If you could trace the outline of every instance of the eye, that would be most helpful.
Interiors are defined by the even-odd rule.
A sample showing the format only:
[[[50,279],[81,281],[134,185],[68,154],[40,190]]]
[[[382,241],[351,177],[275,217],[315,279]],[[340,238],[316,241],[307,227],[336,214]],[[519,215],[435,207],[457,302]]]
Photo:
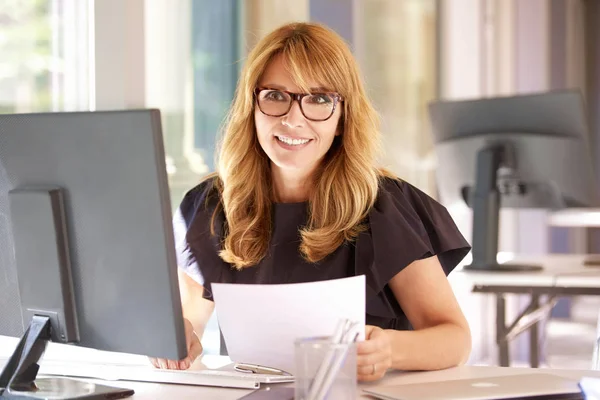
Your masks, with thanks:
[[[320,105],[325,105],[330,104],[334,101],[333,100],[330,95],[326,94],[314,94],[307,97],[307,99],[308,103]]]
[[[264,100],[270,101],[283,102],[287,102],[288,100],[288,96],[286,93],[276,90],[266,90],[261,93]]]

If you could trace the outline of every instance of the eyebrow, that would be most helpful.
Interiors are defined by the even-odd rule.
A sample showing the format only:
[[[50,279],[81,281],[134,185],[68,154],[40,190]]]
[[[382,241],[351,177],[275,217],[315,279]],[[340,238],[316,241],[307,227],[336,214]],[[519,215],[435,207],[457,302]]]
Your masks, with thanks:
[[[261,87],[275,89],[284,91],[288,91],[288,90],[285,86],[274,84],[267,84],[265,85],[261,85]],[[311,87],[310,90],[312,92],[332,92],[334,91],[330,89],[325,87],[320,86],[318,87]]]

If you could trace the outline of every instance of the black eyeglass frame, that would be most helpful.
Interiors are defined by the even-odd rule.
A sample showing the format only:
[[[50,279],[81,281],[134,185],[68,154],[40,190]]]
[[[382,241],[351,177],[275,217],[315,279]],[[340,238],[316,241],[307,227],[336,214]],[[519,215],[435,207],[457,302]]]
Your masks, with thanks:
[[[281,117],[288,114],[292,107],[294,101],[298,102],[301,112],[306,119],[317,122],[322,122],[331,118],[335,112],[337,105],[345,100],[343,98],[338,92],[327,92],[305,93],[296,93],[284,90],[266,87],[257,87],[254,91],[254,96],[259,110],[265,115],[273,117]],[[302,99],[305,97],[311,95],[327,95],[333,97],[333,106],[330,114],[327,118],[321,119],[315,119],[307,117],[302,106]],[[283,113],[276,115],[267,113],[260,107],[259,94],[265,90],[278,91],[289,95],[291,99],[288,109]]]

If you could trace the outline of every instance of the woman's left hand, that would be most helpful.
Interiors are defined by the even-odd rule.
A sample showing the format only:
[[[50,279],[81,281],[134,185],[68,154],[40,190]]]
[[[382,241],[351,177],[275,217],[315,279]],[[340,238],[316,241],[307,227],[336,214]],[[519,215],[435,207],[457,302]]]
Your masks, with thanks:
[[[357,379],[360,381],[374,381],[382,378],[392,365],[392,351],[391,342],[388,333],[382,329],[376,326],[366,325],[365,341],[357,343]]]

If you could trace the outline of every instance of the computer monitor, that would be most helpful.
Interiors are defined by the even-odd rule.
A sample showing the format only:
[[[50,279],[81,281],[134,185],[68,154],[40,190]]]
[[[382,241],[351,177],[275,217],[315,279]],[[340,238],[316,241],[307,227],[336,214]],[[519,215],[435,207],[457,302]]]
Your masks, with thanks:
[[[176,258],[159,110],[118,111],[0,115],[0,335],[23,337],[0,377],[0,396],[31,396],[60,387],[70,391],[70,398],[76,398],[73,391],[90,392],[89,383],[78,388],[76,380],[54,381],[35,380],[38,363],[48,341],[66,343],[103,350],[177,359],[186,357],[185,336],[177,275]],[[96,386],[97,397],[87,394],[86,398],[106,398],[106,393],[126,396],[132,392]]]
[[[463,202],[473,208],[472,263],[465,269],[491,271],[516,271],[541,269],[536,265],[498,264],[496,257],[498,249],[499,207],[558,209],[569,207],[588,207],[598,205],[598,189],[594,174],[583,100],[579,92],[567,90],[515,96],[461,101],[440,101],[432,103],[429,108],[438,162],[437,181],[441,201],[447,205]]]

